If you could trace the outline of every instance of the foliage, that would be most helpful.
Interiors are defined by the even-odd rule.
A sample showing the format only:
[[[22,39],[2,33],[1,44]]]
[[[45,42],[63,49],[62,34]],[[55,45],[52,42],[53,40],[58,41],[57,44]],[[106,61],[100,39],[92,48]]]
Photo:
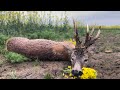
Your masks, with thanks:
[[[23,62],[29,59],[26,58],[26,57],[20,54],[19,54],[12,52],[7,52],[5,55],[5,56],[9,62],[14,63],[18,63]]]
[[[0,26],[0,32],[5,35],[14,36],[20,36],[27,37],[28,34],[28,37],[33,38],[48,38],[52,39],[57,37],[61,39],[71,37],[71,35],[73,32],[73,26],[71,27],[67,13],[66,11],[61,17],[59,17],[54,15],[53,16],[51,11],[49,12],[39,11],[39,13],[35,11],[25,11],[27,12],[19,11],[1,11],[0,16],[0,21],[1,19]],[[84,27],[79,26],[81,27],[78,27],[79,29],[80,30],[84,28]],[[61,38],[60,34],[64,35]],[[82,33],[83,33],[83,29],[82,31],[79,32]]]
[[[9,37],[5,35],[4,36],[1,32],[0,34],[0,43],[1,47],[3,45],[5,45],[6,41]]]
[[[76,41],[75,41],[71,39],[68,41],[71,42],[75,45],[76,45]]]
[[[3,35],[1,32],[0,35],[0,54],[5,54],[6,52],[5,48],[6,46],[6,41],[8,40],[9,36]]]

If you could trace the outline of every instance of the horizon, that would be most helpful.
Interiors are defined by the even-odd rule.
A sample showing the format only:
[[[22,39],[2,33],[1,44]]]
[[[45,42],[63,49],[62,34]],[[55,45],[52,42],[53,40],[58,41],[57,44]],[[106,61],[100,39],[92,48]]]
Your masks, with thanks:
[[[116,25],[120,25],[120,11],[66,11],[67,16],[70,21],[71,24],[72,22],[71,21],[72,17],[76,18],[78,22],[79,21],[83,23],[83,24],[96,25],[109,26],[113,25],[112,26]],[[66,12],[64,11],[51,11],[52,14],[55,15],[57,15],[59,18],[62,14],[62,13]],[[46,12],[50,12],[50,11],[44,11]]]
[[[43,12],[45,12],[45,18],[50,18],[46,16],[50,14],[50,12],[51,12],[51,16],[56,16],[50,19],[54,21],[58,19],[60,20],[60,18],[64,18],[65,14],[67,16],[69,24],[73,24],[72,19],[73,18],[84,25],[93,25],[108,26],[120,26],[120,11],[36,11],[39,13],[37,14],[41,14],[41,12],[42,12],[43,15]],[[23,14],[27,14],[27,11],[21,11],[25,13]],[[58,22],[61,23],[63,22]]]

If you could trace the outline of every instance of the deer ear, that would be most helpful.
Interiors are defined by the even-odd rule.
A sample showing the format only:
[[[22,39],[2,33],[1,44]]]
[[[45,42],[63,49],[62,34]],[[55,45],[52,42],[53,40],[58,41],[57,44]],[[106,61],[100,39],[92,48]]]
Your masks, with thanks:
[[[88,46],[87,50],[89,53],[94,54],[95,54],[96,50],[96,47],[93,45],[89,47]]]
[[[69,55],[71,55],[73,50],[75,49],[73,48],[67,47],[63,45],[66,50],[67,50]]]

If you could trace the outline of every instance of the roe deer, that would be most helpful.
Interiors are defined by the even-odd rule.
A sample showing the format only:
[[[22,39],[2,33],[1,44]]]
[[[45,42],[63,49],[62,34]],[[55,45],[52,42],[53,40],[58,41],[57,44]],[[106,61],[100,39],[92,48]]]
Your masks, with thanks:
[[[84,65],[86,61],[87,63],[88,57],[88,47],[92,45],[98,38],[100,33],[100,28],[97,34],[93,39],[92,35],[94,30],[94,27],[92,30],[90,34],[89,33],[89,28],[87,24],[87,31],[86,36],[85,43],[82,43],[79,38],[78,33],[76,22],[73,19],[74,29],[74,38],[76,42],[76,45],[75,45],[70,42],[60,42],[44,39],[29,39],[21,37],[15,37],[8,39],[7,44],[6,42],[7,50],[10,51],[15,52],[24,55],[29,58],[37,58],[41,60],[67,60],[71,61],[73,69],[72,70],[72,74],[76,76],[78,76],[82,75],[82,68]]]
[[[74,39],[75,37],[76,44],[75,48],[70,52],[72,52],[70,56],[71,56],[70,60],[71,58],[72,68],[73,66],[72,70],[72,74],[75,76],[79,76],[83,74],[82,72],[82,68],[84,65],[84,64],[88,62],[89,56],[89,49],[88,49],[91,45],[95,43],[95,42],[98,38],[100,34],[100,28],[101,28],[100,26],[96,36],[94,37],[92,36],[94,31],[94,27],[93,27],[91,32],[89,34],[89,27],[87,24],[87,29],[85,41],[83,44],[82,40],[81,42],[79,37],[78,34],[77,25],[75,21],[74,20],[73,18],[74,28]]]

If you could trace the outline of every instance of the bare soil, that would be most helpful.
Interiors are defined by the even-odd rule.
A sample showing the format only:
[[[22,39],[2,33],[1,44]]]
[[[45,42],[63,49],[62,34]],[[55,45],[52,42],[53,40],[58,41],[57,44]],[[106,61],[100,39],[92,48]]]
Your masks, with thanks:
[[[6,61],[2,54],[1,56],[0,54],[0,79],[46,79],[52,77],[50,78],[59,79],[63,79],[62,72],[63,68],[68,67],[66,66],[71,65],[70,62],[66,61],[33,61],[20,63],[16,64],[12,64]],[[85,66],[93,68],[98,71],[98,79],[120,79],[120,35],[112,35],[108,34],[107,37],[104,37],[100,38],[95,45],[94,45],[96,49],[95,48],[94,53],[90,59],[88,64]],[[106,52],[109,50],[110,50],[110,52]]]

